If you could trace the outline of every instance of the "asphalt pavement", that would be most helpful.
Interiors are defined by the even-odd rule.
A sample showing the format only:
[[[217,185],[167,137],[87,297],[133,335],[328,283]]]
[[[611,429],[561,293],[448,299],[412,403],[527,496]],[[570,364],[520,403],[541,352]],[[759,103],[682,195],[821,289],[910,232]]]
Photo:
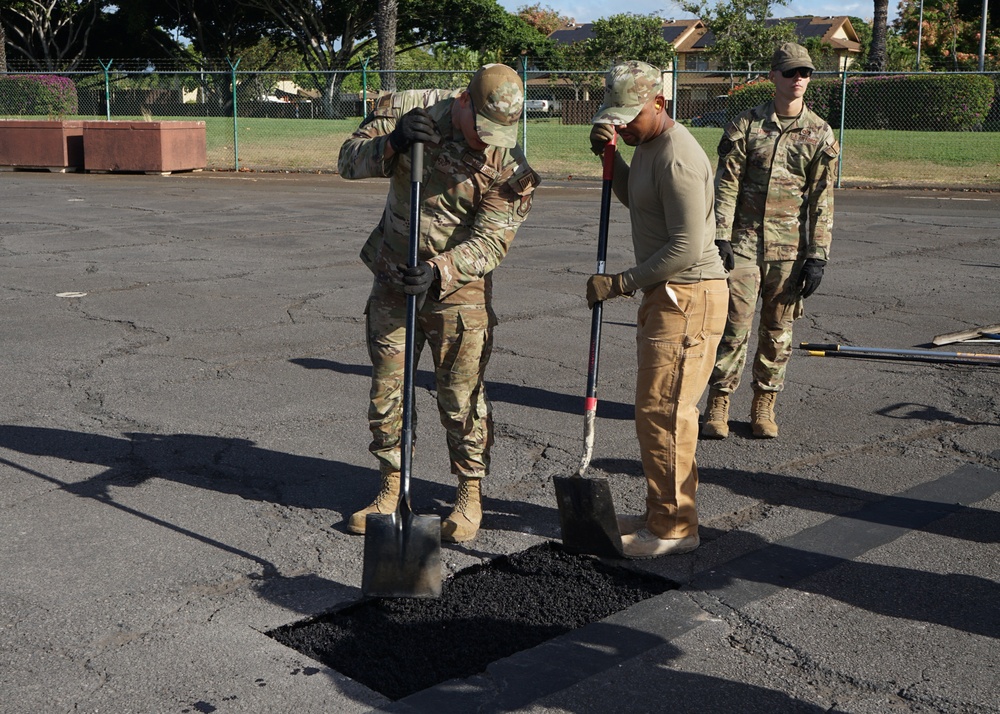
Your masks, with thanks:
[[[366,421],[369,370],[362,315],[371,278],[357,254],[383,208],[386,183],[307,174],[199,173],[166,175],[0,173],[0,320],[4,359],[0,447],[0,712],[581,712],[1000,712],[997,690],[1000,628],[1000,367],[794,355],[778,405],[779,439],[750,438],[748,384],[736,392],[731,438],[699,443],[701,547],[691,554],[628,564],[673,579],[682,586],[563,637],[495,663],[479,676],[439,685],[394,702],[266,636],[271,629],[320,615],[360,599],[364,539],[346,534],[343,519],[373,496],[377,476]],[[445,574],[561,536],[551,477],[573,473],[581,455],[590,317],[582,292],[595,265],[600,183],[545,182],[494,283],[499,322],[487,382],[497,424],[492,472],[485,486],[485,527],[473,543],[443,547]],[[849,190],[837,191],[832,257],[821,286],[797,324],[794,340],[892,348],[927,348],[937,334],[1000,323],[1000,194],[953,190]],[[587,474],[609,478],[618,512],[639,512],[644,492],[633,423],[635,299],[605,305],[594,459]],[[446,514],[453,489],[426,355],[417,374],[418,447],[414,465],[414,508]],[[631,265],[628,213],[616,203],[611,216],[609,271]],[[935,349],[1000,354],[1000,344],[969,343]]]

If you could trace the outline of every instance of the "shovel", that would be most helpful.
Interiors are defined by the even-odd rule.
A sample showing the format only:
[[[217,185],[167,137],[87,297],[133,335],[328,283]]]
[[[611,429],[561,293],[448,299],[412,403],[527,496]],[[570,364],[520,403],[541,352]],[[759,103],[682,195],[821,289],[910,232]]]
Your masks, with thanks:
[[[369,513],[366,519],[362,589],[365,597],[399,597],[430,598],[439,597],[442,590],[440,552],[440,516],[415,515],[410,507],[410,482],[413,446],[413,409],[415,365],[415,334],[418,296],[408,294],[405,339],[401,449],[401,488],[396,510],[390,514]],[[409,248],[409,267],[415,267],[418,262],[418,244],[420,221],[420,182],[423,171],[423,144],[418,142],[412,148]]]
[[[591,459],[594,445],[597,402],[596,393],[603,303],[599,302],[593,306],[587,388],[585,407],[584,452],[576,473],[568,477],[553,477],[564,548],[571,552],[607,557],[622,556],[622,543],[608,480],[583,478]],[[613,172],[616,150],[617,132],[605,146],[603,157],[603,179],[598,242],[597,274],[605,274]]]

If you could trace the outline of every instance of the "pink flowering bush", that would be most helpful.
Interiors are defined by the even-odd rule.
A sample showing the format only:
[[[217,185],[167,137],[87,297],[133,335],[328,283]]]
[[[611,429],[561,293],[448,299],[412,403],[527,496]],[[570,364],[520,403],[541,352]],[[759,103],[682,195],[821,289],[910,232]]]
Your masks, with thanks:
[[[60,117],[76,114],[78,110],[78,99],[76,86],[69,78],[55,75],[0,75],[0,116],[39,116]]]

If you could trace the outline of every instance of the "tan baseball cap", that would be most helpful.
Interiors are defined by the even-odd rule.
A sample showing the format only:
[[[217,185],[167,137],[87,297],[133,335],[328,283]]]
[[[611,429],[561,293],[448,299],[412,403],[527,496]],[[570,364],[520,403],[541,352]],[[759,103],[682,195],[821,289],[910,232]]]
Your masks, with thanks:
[[[774,71],[784,71],[803,67],[815,70],[815,67],[806,48],[798,44],[789,42],[781,45],[773,54],[770,68]]]
[[[514,69],[506,65],[494,63],[482,66],[473,77],[467,88],[476,112],[476,131],[482,141],[489,145],[511,148],[517,144],[517,125],[523,110],[524,90],[522,81]]]
[[[640,61],[631,61],[614,66],[606,75],[604,102],[592,120],[594,124],[602,124],[626,125],[637,116],[645,104],[662,92],[662,74],[660,69]]]

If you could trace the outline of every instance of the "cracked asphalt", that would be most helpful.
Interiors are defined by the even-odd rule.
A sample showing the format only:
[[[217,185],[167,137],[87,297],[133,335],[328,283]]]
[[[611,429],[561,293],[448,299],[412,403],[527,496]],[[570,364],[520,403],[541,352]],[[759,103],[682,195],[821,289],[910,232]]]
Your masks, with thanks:
[[[364,540],[345,534],[342,519],[371,498],[377,473],[367,450],[368,365],[362,315],[370,278],[357,256],[384,203],[385,183],[324,175],[208,173],[160,175],[16,173],[0,174],[0,316],[4,357],[0,468],[0,712],[611,712],[1000,712],[996,683],[1000,626],[1000,367],[794,356],[777,409],[782,436],[773,442],[749,439],[749,388],[736,393],[732,437],[699,445],[702,547],[692,554],[630,564],[682,583],[682,587],[491,666],[486,672],[393,702],[265,636],[271,630],[359,600]],[[442,549],[447,572],[560,537],[551,476],[573,473],[581,454],[590,317],[582,290],[595,265],[600,184],[552,181],[540,187],[534,208],[496,277],[497,344],[487,377],[497,430],[483,532],[475,542]],[[934,335],[1000,322],[1000,193],[847,189],[837,192],[834,245],[826,276],[796,329],[795,340],[897,348],[928,347]],[[608,477],[619,513],[640,510],[644,490],[631,418],[636,300],[616,300],[605,306],[595,452],[588,475]],[[435,411],[429,362],[418,368],[419,443],[414,464],[413,505],[419,513],[446,513],[454,488]],[[631,253],[627,211],[613,206],[608,270],[627,266]],[[938,350],[1000,353],[997,344],[967,344]]]

